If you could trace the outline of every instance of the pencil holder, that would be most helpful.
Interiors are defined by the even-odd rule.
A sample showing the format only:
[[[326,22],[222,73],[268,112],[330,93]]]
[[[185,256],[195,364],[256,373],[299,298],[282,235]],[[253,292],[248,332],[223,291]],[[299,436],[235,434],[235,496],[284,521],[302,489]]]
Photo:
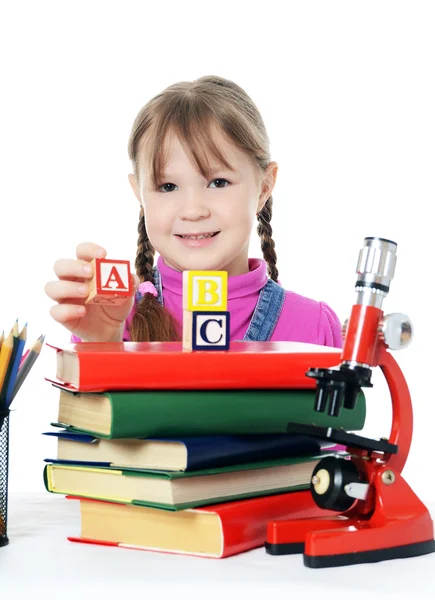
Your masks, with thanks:
[[[8,475],[9,453],[9,410],[5,411],[0,411],[0,547],[8,544],[7,529],[8,497]]]

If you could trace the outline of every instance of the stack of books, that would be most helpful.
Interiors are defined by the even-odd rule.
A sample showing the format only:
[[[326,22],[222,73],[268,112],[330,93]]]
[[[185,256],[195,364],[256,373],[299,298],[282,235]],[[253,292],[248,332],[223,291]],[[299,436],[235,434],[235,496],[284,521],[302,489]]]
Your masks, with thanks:
[[[56,358],[56,368],[46,380],[59,390],[59,409],[55,429],[46,434],[57,438],[57,456],[46,461],[44,479],[47,490],[80,502],[81,535],[68,538],[74,541],[212,557],[224,557],[264,545],[268,521],[319,516],[330,514],[315,505],[309,490],[311,475],[317,462],[333,449],[323,447],[317,439],[287,434],[288,422],[357,430],[364,426],[366,405],[363,394],[359,395],[355,410],[342,409],[339,418],[314,411],[315,381],[304,374],[311,367],[329,367],[338,363],[341,350],[291,342],[234,342],[226,352],[185,352],[179,342],[157,343],[87,343],[50,347]]]

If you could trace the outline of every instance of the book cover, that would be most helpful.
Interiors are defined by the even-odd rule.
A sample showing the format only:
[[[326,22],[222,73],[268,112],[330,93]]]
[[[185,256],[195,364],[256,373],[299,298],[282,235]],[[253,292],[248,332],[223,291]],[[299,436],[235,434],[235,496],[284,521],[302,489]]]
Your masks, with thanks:
[[[320,451],[321,443],[311,437],[287,434],[230,436],[223,435],[177,438],[117,439],[104,439],[78,432],[59,431],[43,433],[57,439],[57,455],[55,459],[46,459],[46,462],[58,462],[76,464],[80,463],[86,466],[116,466],[126,468],[132,468],[181,471],[187,471],[212,468],[280,458],[288,456],[315,454]]]
[[[271,434],[287,433],[288,423],[295,423],[340,428],[350,431],[363,429],[366,413],[365,395],[360,392],[354,409],[342,408],[338,417],[330,417],[327,412],[315,412],[315,390],[284,389],[262,390],[219,389],[215,390],[174,390],[113,391],[97,394],[76,392],[60,389],[58,423],[99,437],[114,438],[153,437],[176,437],[214,435]]]
[[[147,506],[169,510],[178,510],[244,498],[262,496],[308,488],[310,483],[312,473],[319,460],[329,453],[324,453],[317,455],[301,456],[197,471],[173,472],[95,467],[90,468],[77,465],[49,464],[44,467],[44,483],[48,492]]]
[[[190,389],[280,389],[284,388],[315,389],[316,381],[305,374],[312,367],[332,367],[339,363],[342,350],[318,345],[295,342],[231,342],[229,351],[204,352],[183,350],[181,342],[76,342],[60,347],[46,344],[55,351],[56,365],[47,380],[74,390],[99,392],[108,390],[165,389],[185,390]]]
[[[293,519],[327,517],[337,513],[321,509],[317,506],[308,490],[287,493],[229,502],[175,512],[163,511],[159,509],[72,497],[68,499],[80,502],[81,525],[80,536],[68,536],[69,541],[169,553],[184,554],[212,558],[224,558],[263,546],[266,540],[268,522],[280,519]]]

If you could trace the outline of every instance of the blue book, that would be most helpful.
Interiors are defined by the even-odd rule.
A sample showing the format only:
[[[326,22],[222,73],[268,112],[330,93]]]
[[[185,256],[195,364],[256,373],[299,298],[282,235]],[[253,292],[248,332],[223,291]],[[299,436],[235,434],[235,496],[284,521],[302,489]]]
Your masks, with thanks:
[[[43,434],[57,438],[57,456],[53,459],[46,459],[46,462],[80,464],[91,466],[116,466],[120,467],[172,471],[188,471],[229,466],[302,455],[318,455],[322,442],[307,436],[284,434],[185,437],[176,439],[164,438],[128,439],[103,439],[75,431],[62,430],[55,432],[47,432]]]

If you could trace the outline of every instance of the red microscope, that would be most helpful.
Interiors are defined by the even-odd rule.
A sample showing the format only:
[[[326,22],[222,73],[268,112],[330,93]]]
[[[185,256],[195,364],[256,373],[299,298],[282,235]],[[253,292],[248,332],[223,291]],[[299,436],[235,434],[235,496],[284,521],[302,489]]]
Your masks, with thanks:
[[[353,409],[362,387],[373,387],[371,381],[372,369],[380,367],[389,389],[392,405],[392,424],[389,438],[371,439],[338,429],[289,424],[288,431],[334,442],[346,446],[346,454],[326,457],[319,462],[313,472],[311,483],[311,495],[318,506],[329,511],[336,511],[337,515],[306,519],[274,521],[268,524],[266,552],[273,555],[303,553],[304,565],[313,568],[330,567],[411,557],[435,552],[434,527],[429,511],[401,476],[410,449],[413,426],[412,404],[408,386],[401,370],[389,351],[404,348],[412,339],[412,326],[407,316],[399,313],[384,315],[382,308],[383,300],[387,296],[395,268],[397,243],[378,237],[366,237],[359,255],[355,288],[357,298],[346,323],[344,344],[339,365],[331,368],[311,368],[306,375],[315,378],[317,383],[315,409],[337,417],[342,407]]]

